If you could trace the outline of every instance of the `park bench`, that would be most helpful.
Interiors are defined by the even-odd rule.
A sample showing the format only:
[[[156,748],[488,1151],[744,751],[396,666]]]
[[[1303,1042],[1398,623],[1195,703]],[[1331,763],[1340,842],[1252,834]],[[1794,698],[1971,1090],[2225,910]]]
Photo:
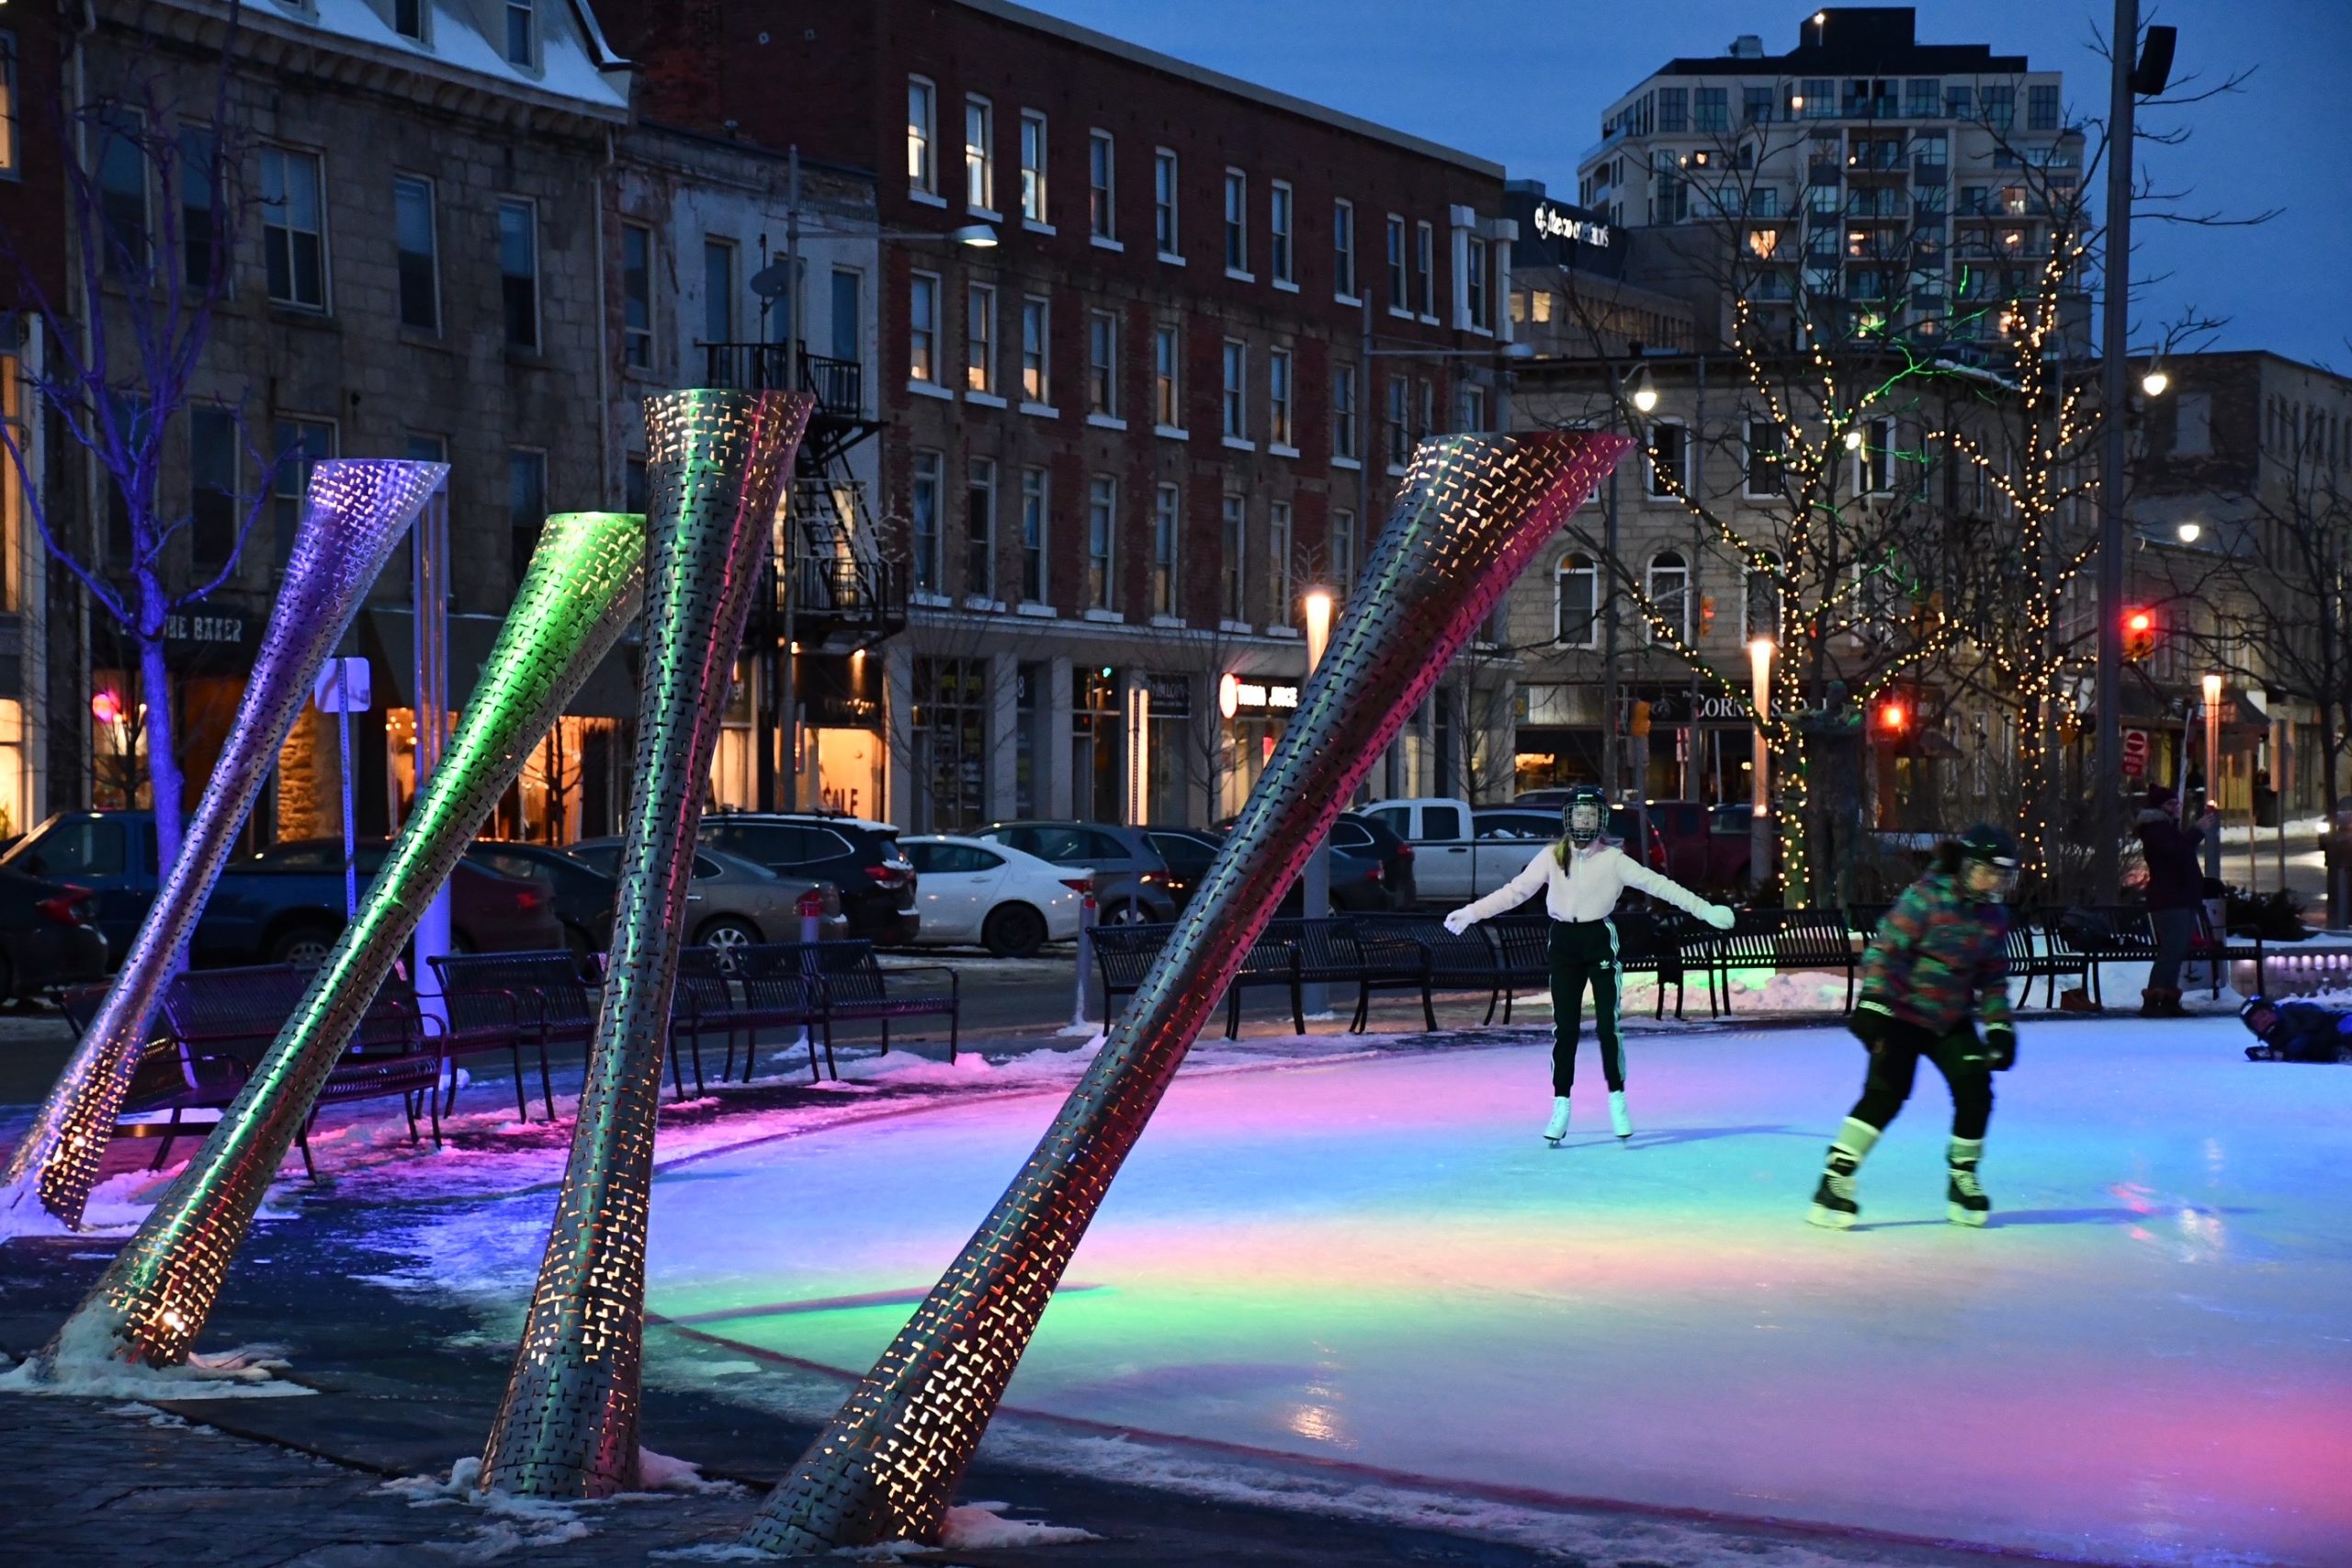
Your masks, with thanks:
[[[1369,1008],[1374,991],[1385,989],[1419,991],[1422,1003],[1426,1028],[1435,1030],[1429,951],[1416,940],[1346,917],[1278,919],[1269,923],[1267,935],[1291,944],[1297,984],[1351,985],[1357,987],[1357,1002],[1349,1028],[1351,1032],[1363,1032],[1368,1025]]]
[[[551,1045],[584,1044],[591,1037],[601,1001],[601,986],[582,977],[578,958],[568,949],[528,952],[434,955],[430,960],[439,979],[448,1021],[442,1046],[452,1056],[504,1049],[515,1068],[518,1120],[528,1120],[520,1049],[526,1041],[536,1044],[545,1111],[550,1122],[554,1117],[548,1050]]]
[[[1132,997],[1139,988],[1174,928],[1172,923],[1139,923],[1131,925],[1097,927],[1090,932],[1090,942],[1103,987],[1106,1022],[1116,1018],[1121,997]],[[1241,993],[1247,987],[1278,987],[1288,994],[1295,1029],[1304,1034],[1303,998],[1300,993],[1296,952],[1286,939],[1261,930],[1227,987],[1227,1038],[1238,1038]]]
[[[1433,913],[1359,914],[1353,918],[1360,930],[1387,937],[1401,937],[1415,942],[1427,956],[1430,991],[1487,990],[1488,1000],[1484,1023],[1492,1024],[1498,1007],[1508,1008],[1497,947],[1481,927],[1473,927],[1459,934],[1447,931],[1440,916]]]
[[[726,976],[731,987],[728,1055],[721,1079],[731,1075],[736,1037],[740,1032],[744,1043],[743,1080],[752,1078],[759,1033],[763,1030],[789,1028],[801,1029],[808,1044],[812,1081],[823,1076],[818,1066],[818,1047],[822,1042],[826,1072],[838,1078],[832,1057],[831,1028],[823,1009],[823,988],[811,959],[812,948],[828,944],[743,944],[725,953],[703,948],[708,958],[695,957],[697,965],[707,963]]]
[[[166,1034],[153,1039],[141,1048],[113,1130],[114,1136],[159,1138],[162,1142],[149,1168],[159,1169],[165,1164],[172,1145],[182,1133],[208,1132],[242,1088],[247,1076],[244,1064],[232,1056],[194,1053],[185,1043]],[[84,1034],[113,987],[110,982],[65,988],[59,993],[60,1007],[75,1039]],[[189,1111],[211,1111],[199,1120],[188,1120]]]
[[[1655,905],[1648,909],[1621,910],[1616,918],[1619,939],[1618,960],[1621,976],[1649,975],[1656,980],[1653,1019],[1662,1019],[1664,992],[1669,985],[1676,990],[1678,1021],[1684,1017],[1687,951],[1702,942],[1713,929],[1681,910]]]
[[[2026,980],[2026,990],[2020,1000],[2029,1003],[2033,981],[2046,981],[2045,1007],[2056,1008],[2060,979],[2073,979],[2086,990],[2089,989],[2089,959],[2064,936],[2060,920],[2013,910],[2007,932],[2005,957],[2008,976]]]
[[[1857,944],[1844,911],[1768,908],[1738,910],[1731,931],[1712,933],[1683,944],[1685,959],[1702,962],[1708,973],[1711,1017],[1731,1013],[1731,971],[1741,968],[1770,968],[1776,973],[1809,969],[1841,971],[1847,980],[1845,1008],[1850,1011],[1857,977]]]

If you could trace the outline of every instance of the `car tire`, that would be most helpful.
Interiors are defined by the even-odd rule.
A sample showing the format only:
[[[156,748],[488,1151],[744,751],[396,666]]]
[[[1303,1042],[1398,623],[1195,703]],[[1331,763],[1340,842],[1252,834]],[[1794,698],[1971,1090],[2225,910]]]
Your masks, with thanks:
[[[1101,912],[1100,924],[1123,926],[1148,923],[1148,912],[1134,900],[1123,899],[1103,907]]]
[[[741,917],[722,916],[707,922],[697,932],[695,941],[698,944],[713,948],[724,954],[731,954],[739,949],[758,943],[763,939],[757,926]]]
[[[981,935],[983,944],[992,955],[1000,958],[1034,957],[1048,939],[1047,924],[1042,913],[1025,902],[998,906],[985,919]]]
[[[334,945],[340,933],[337,928],[316,922],[305,922],[285,928],[273,936],[266,953],[267,962],[315,967],[322,963]]]

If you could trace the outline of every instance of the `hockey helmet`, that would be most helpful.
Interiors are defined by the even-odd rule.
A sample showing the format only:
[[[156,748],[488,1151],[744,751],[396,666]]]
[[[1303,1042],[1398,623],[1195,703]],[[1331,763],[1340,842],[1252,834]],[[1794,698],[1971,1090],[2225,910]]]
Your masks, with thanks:
[[[1990,899],[2005,899],[2015,885],[2020,863],[2018,845],[2014,837],[2005,829],[1991,824],[1980,823],[1966,829],[1958,840],[1964,874],[1979,864],[1990,868],[1994,874],[1989,887],[1978,888],[1973,876],[1964,876],[1963,883],[1975,897]]]
[[[1580,784],[1572,788],[1563,809],[1564,829],[1569,840],[1579,848],[1589,845],[1600,833],[1607,820],[1608,807],[1605,795],[1597,785]]]

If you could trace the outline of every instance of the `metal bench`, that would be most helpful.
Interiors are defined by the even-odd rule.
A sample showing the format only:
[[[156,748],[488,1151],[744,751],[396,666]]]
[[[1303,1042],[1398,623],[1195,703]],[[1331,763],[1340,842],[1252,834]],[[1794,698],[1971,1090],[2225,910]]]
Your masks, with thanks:
[[[1473,931],[1483,931],[1494,949],[1498,986],[1503,998],[1503,1022],[1510,1024],[1518,990],[1522,987],[1547,992],[1550,983],[1549,941],[1551,922],[1547,915],[1532,917],[1506,917],[1483,923]]]
[[[1429,951],[1420,942],[1347,917],[1317,918],[1282,918],[1270,922],[1267,934],[1291,944],[1298,984],[1351,985],[1357,987],[1357,1002],[1349,1028],[1351,1032],[1363,1032],[1368,1025],[1369,1003],[1375,989],[1418,991],[1422,1000],[1426,1028],[1435,1030]]]
[[[818,1044],[822,1041],[826,1070],[838,1079],[832,1055],[830,1022],[823,1009],[823,990],[811,958],[812,944],[746,944],[723,953],[711,949],[690,950],[694,964],[723,976],[730,991],[728,1055],[721,1079],[732,1075],[736,1035],[740,1032],[744,1040],[744,1081],[751,1079],[760,1031],[798,1026],[807,1037],[812,1080],[821,1077],[818,1064]]]
[[[193,1054],[184,1043],[167,1035],[151,1041],[141,1050],[112,1133],[116,1137],[160,1137],[161,1144],[150,1169],[160,1169],[166,1161],[172,1145],[182,1133],[209,1132],[220,1112],[232,1103],[246,1079],[244,1065],[232,1056]],[[62,988],[57,998],[66,1021],[76,1040],[84,1033],[112,988],[111,982]],[[209,1111],[216,1113],[198,1122],[186,1120],[189,1111]],[[148,1119],[166,1114],[163,1122]]]
[[[2070,948],[2085,960],[2093,1003],[2104,1007],[2102,965],[2114,962],[2150,963],[2157,954],[2153,925],[2146,909],[2125,906],[2090,906],[2064,909],[2050,923],[2062,932]]]
[[[585,1043],[593,1033],[602,989],[582,977],[576,956],[568,949],[536,952],[435,955],[430,960],[439,978],[449,1021],[443,1046],[452,1056],[502,1049],[507,1050],[515,1068],[518,1119],[528,1120],[520,1050],[526,1040],[536,1043],[545,1111],[551,1122],[554,1117],[548,1049],[551,1044]]]
[[[2059,979],[2073,978],[2088,990],[2089,959],[2063,936],[2056,920],[2014,912],[2007,931],[2005,957],[2008,976],[2026,980],[2025,1000],[2030,1002],[2031,985],[2036,980],[2046,981],[2045,1007],[2056,1008]]]
[[[1103,986],[1106,1021],[1116,1018],[1120,997],[1131,997],[1139,988],[1174,928],[1173,923],[1141,923],[1133,925],[1095,927],[1089,935]],[[1278,987],[1288,994],[1295,1030],[1304,1034],[1303,998],[1300,993],[1296,953],[1290,942],[1270,931],[1261,931],[1227,988],[1227,1038],[1238,1038],[1242,991],[1249,987]]]
[[[1804,969],[1825,969],[1842,972],[1846,980],[1845,1009],[1851,1010],[1857,979],[1857,946],[1845,912],[1826,910],[1770,908],[1737,910],[1733,929],[1684,943],[1687,957],[1702,960],[1708,973],[1711,1017],[1731,1014],[1731,972],[1736,968],[1769,968],[1776,973]]]
[[[1497,945],[1479,926],[1457,934],[1446,931],[1440,915],[1399,912],[1395,914],[1360,914],[1352,917],[1360,931],[1413,941],[1428,957],[1430,991],[1485,990],[1489,994],[1484,1023],[1492,1024],[1497,1009],[1507,1005]]]
[[[950,1023],[950,1063],[956,1062],[960,1048],[960,980],[953,969],[936,965],[899,966],[886,971],[879,964],[870,941],[851,940],[828,942],[777,944],[780,953],[800,954],[802,974],[811,976],[826,1037],[829,1061],[834,1027],[844,1021],[876,1021],[881,1024],[881,1049],[888,1051],[892,1020],[919,1017],[945,1017]]]
[[[1621,910],[1616,919],[1619,939],[1618,963],[1621,975],[1647,974],[1656,979],[1654,1019],[1662,1019],[1664,992],[1669,985],[1676,990],[1678,1021],[1685,1016],[1686,947],[1695,946],[1713,929],[1678,908],[1657,907],[1643,910]]]

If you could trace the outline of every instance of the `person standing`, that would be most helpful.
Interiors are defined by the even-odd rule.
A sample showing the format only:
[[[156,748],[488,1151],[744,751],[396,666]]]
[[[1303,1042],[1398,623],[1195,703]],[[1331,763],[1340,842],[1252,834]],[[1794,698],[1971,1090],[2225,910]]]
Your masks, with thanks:
[[[1543,890],[1550,918],[1549,964],[1555,1021],[1553,1064],[1554,1107],[1543,1135],[1555,1146],[1567,1131],[1583,995],[1590,987],[1613,1134],[1622,1140],[1630,1137],[1619,1015],[1618,940],[1611,916],[1629,886],[1672,904],[1724,931],[1734,924],[1733,913],[1652,871],[1600,833],[1607,815],[1607,800],[1598,786],[1577,785],[1563,811],[1564,837],[1540,851],[1509,884],[1443,918],[1446,930],[1458,935],[1472,924],[1509,910]]]
[[[1936,865],[1903,893],[1867,949],[1851,1030],[1871,1053],[1864,1088],[1832,1144],[1807,1218],[1825,1228],[1848,1229],[1859,1220],[1858,1168],[1906,1100],[1921,1058],[1932,1061],[1948,1082],[1954,1108],[1948,1150],[1947,1216],[1955,1224],[1983,1226],[1991,1208],[1977,1176],[1993,1104],[1992,1073],[2013,1066],[2018,1043],[2007,998],[2006,901],[2019,868],[2016,840],[1998,827],[1979,825],[1939,847]]]
[[[2219,815],[2210,805],[2192,827],[2181,824],[2182,802],[2174,788],[2160,784],[2150,787],[2135,825],[2147,871],[2146,895],[2156,947],[2140,1013],[2147,1017],[2185,1017],[2178,972],[2196,935],[2205,886],[2198,852],[2207,833],[2218,830]]]

